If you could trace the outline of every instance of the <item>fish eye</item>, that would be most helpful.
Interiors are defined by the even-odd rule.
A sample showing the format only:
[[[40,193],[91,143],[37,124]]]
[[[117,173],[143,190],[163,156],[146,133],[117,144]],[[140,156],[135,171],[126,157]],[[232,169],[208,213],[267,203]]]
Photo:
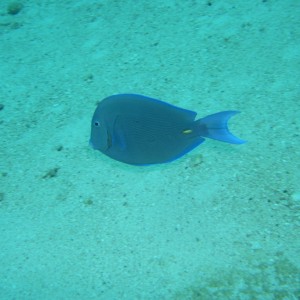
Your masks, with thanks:
[[[99,121],[95,121],[94,124],[95,127],[99,127],[100,126],[100,122]]]

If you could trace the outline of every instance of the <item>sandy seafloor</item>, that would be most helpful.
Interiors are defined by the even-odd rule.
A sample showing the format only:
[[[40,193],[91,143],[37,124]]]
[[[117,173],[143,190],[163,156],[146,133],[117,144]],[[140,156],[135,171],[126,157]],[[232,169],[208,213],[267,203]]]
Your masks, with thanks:
[[[20,1],[22,8],[18,13],[7,11],[8,1],[0,1],[0,104],[1,147],[0,226],[0,300],[52,299],[132,299],[210,299],[299,299],[300,295],[300,52],[300,0],[232,1],[228,0],[196,1],[128,1],[66,1],[50,0],[46,1]],[[198,112],[199,118],[223,110],[238,110],[242,112],[230,121],[231,131],[249,142],[239,146],[208,140],[190,153],[172,163],[143,167],[127,165],[113,160],[88,146],[91,118],[98,101],[107,96],[118,93],[135,93],[144,94]]]

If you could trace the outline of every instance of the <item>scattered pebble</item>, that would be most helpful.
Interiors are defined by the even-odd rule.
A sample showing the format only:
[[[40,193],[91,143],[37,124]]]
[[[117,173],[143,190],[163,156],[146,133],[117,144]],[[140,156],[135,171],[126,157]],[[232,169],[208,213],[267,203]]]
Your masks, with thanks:
[[[59,152],[63,150],[63,146],[61,145],[60,145],[56,147],[56,150]]]
[[[59,169],[58,167],[51,169],[42,177],[43,179],[56,177]]]
[[[7,9],[7,13],[11,15],[17,15],[23,8],[23,4],[19,2],[10,2],[12,3],[8,4]]]
[[[82,202],[87,206],[89,206],[93,204],[93,200],[89,198],[86,199]]]

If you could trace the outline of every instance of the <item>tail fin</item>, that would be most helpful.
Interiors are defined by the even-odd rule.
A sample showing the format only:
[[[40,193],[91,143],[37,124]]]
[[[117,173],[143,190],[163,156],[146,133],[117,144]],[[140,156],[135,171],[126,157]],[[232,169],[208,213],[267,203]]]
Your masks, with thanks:
[[[229,119],[240,111],[225,111],[214,114],[210,115],[201,119],[197,121],[200,126],[201,130],[201,136],[206,137],[217,140],[233,144],[242,144],[247,141],[240,139],[232,134],[230,132],[227,124]]]

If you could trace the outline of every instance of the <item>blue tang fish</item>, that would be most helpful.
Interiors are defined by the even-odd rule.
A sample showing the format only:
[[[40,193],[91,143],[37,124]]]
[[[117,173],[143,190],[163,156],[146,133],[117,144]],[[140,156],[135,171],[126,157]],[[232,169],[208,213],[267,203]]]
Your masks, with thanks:
[[[95,149],[114,159],[128,164],[139,165],[145,165],[163,163],[172,161],[184,155],[202,143],[206,137],[209,138],[233,144],[241,144],[246,142],[236,137],[229,132],[227,125],[228,120],[239,111],[225,111],[210,115],[201,119],[195,120],[197,113],[189,110],[183,109],[156,99],[136,94],[120,94],[107,97],[99,103],[94,113],[91,124],[91,130],[90,145]]]

